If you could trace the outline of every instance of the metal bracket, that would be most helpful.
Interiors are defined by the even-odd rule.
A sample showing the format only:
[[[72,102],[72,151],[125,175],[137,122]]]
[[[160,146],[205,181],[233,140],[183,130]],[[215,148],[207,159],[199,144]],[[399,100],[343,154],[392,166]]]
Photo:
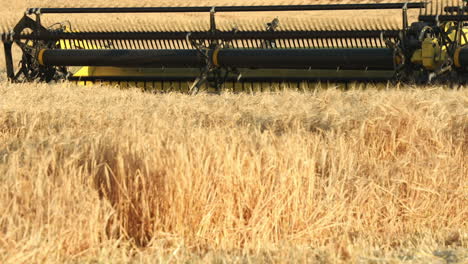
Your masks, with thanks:
[[[216,28],[216,21],[215,19],[216,9],[217,8],[213,7],[212,8],[210,11],[210,31],[211,33],[215,33],[217,29]]]
[[[406,2],[403,7],[402,9],[403,23],[403,30],[405,31],[407,30],[409,26],[408,17],[408,2]]]
[[[266,24],[266,31],[273,32],[279,27],[279,20],[277,17],[270,22]],[[276,48],[276,44],[275,40],[264,40],[261,47],[264,48]]]
[[[7,76],[10,81],[13,81],[15,76],[14,71],[13,61],[12,52],[12,46],[13,42],[9,41],[5,41],[3,42],[5,55],[6,65],[6,70]]]

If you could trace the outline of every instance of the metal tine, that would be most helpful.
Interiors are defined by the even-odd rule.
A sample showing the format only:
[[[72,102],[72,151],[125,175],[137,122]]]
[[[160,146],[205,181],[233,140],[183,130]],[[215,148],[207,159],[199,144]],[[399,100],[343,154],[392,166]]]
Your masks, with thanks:
[[[154,40],[150,40],[152,39],[148,40],[148,44],[151,49],[155,49]]]
[[[175,40],[174,42],[176,47],[178,47],[176,48],[180,50],[181,49],[180,45],[180,41],[179,40]]]
[[[299,43],[300,47],[301,48],[306,48],[306,46],[305,42],[303,38],[299,39],[298,41],[300,44]]]
[[[335,38],[334,41],[334,45],[335,43],[336,47],[340,48],[344,48],[345,47],[341,39],[342,38]]]
[[[93,48],[94,49],[102,49],[101,44],[100,46],[99,40],[95,39],[92,40]]]
[[[81,40],[82,44],[84,49],[90,49],[88,45],[88,41],[86,40]]]
[[[116,41],[113,39],[111,39],[107,41],[109,46],[109,48],[114,49],[118,49],[117,44],[116,46]]]
[[[98,45],[96,41],[97,40],[91,39],[90,42],[93,50],[94,49],[99,49]]]
[[[249,39],[248,38],[247,43],[249,49],[252,48],[253,44],[252,45],[252,41],[253,40]]]
[[[134,39],[132,39],[132,49],[137,49],[135,50],[140,49],[139,46],[138,40]]]
[[[276,48],[281,48],[282,47],[281,44],[281,39],[275,39]]]
[[[94,49],[94,47],[92,41],[93,40],[84,40],[86,50],[87,49]]]
[[[126,49],[132,49],[131,42],[131,40],[124,40],[126,47]]]
[[[120,48],[122,49],[126,49],[126,41],[125,40],[119,39]]]
[[[144,39],[146,40],[141,40],[144,47],[144,48],[148,50],[149,49],[151,49],[149,45],[149,40],[148,40]]]
[[[367,48],[368,47],[367,43],[367,39],[366,38],[362,38],[361,40],[362,48]]]
[[[118,49],[118,47],[117,47],[115,39],[109,39],[108,41],[107,39],[107,44],[109,49]]]
[[[306,46],[305,40],[302,38],[300,39],[298,39],[298,41],[300,48],[305,48]]]
[[[298,41],[298,39],[292,39],[293,44],[294,48],[299,48],[300,46],[300,45]]]
[[[283,46],[282,39],[277,39],[276,42],[276,47],[279,48],[283,48]]]
[[[320,48],[320,46],[319,41],[315,38],[313,39],[312,40],[312,41],[314,48]]]
[[[108,45],[107,40],[106,40],[100,39],[102,40],[99,40],[100,45],[102,49],[108,49]],[[104,27],[103,32],[108,32]]]
[[[144,45],[144,42],[141,40],[136,40],[137,44],[139,49],[146,49]]]
[[[359,44],[360,46],[360,48],[364,48],[365,47],[363,43],[363,39],[362,38],[358,38],[359,42],[358,46]]]
[[[296,48],[297,47],[296,43],[296,39],[290,39],[291,47],[292,48]]]
[[[113,49],[121,49],[119,43],[117,39],[112,39],[112,45]]]
[[[102,40],[99,40],[99,42],[101,49],[107,49],[106,44],[104,41],[105,40],[100,39]]]

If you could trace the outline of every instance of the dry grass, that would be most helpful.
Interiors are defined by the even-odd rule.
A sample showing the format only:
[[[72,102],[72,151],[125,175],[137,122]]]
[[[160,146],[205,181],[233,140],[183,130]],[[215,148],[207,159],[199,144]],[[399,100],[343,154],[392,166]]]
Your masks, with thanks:
[[[0,66],[0,263],[87,263],[168,262],[319,263],[468,263],[468,89],[454,90],[421,88],[352,90],[347,92],[333,89],[302,93],[293,91],[252,95],[223,94],[219,96],[170,94],[159,95],[106,87],[76,87],[69,84],[55,85],[36,84],[14,85],[4,82],[3,63]],[[26,7],[55,5],[56,1],[0,1],[2,20],[17,21]],[[73,1],[73,5],[96,5],[94,1]],[[140,1],[141,5],[152,5],[154,1]],[[132,1],[120,1],[119,5],[131,5]],[[191,1],[209,5],[215,1]],[[316,3],[316,1],[296,1],[293,3]],[[268,3],[263,0],[255,0],[255,4]],[[288,1],[274,1],[278,4],[292,3]],[[187,2],[177,0],[169,3],[178,4]],[[139,27],[138,19],[130,27]]]
[[[11,85],[3,83],[0,89],[0,263],[58,262],[148,262],[231,262],[404,263],[462,263],[468,261],[467,203],[468,199],[468,90],[421,89],[347,91],[329,90],[312,93],[285,92],[255,95],[188,96],[179,94],[154,95],[137,91],[98,87],[85,88],[66,85]]]

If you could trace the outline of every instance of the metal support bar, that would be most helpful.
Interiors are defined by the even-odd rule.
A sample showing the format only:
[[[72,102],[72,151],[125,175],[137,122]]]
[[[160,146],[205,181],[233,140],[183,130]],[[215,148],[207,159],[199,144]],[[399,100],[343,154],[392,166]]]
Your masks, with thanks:
[[[109,40],[113,39],[124,40],[186,40],[187,35],[190,34],[190,39],[215,40],[213,39],[229,40],[236,39],[240,40],[245,39],[264,39],[268,40],[279,39],[295,39],[320,38],[324,39],[329,38],[380,38],[381,34],[387,38],[395,38],[399,37],[399,30],[339,30],[335,31],[218,31],[214,34],[209,32],[122,32],[52,32],[42,31],[39,35],[33,34],[20,34],[12,36],[14,40],[21,40],[25,39],[32,40],[58,40],[65,39],[88,40]]]
[[[210,11],[210,31],[211,33],[215,33],[216,31],[216,22],[215,18],[216,10],[214,6]]]
[[[438,22],[457,21],[468,21],[468,15],[423,15],[419,16],[419,21],[426,22],[435,22],[440,21]]]
[[[13,58],[12,55],[12,42],[3,42],[5,55],[6,65],[6,71],[8,79],[12,81],[14,78]]]
[[[407,30],[409,26],[408,21],[408,3],[404,3],[406,4],[404,5],[402,10],[403,14],[403,32],[407,32],[405,31]]]
[[[246,12],[269,11],[306,11],[329,10],[358,10],[393,9],[401,9],[406,3],[380,3],[378,4],[340,4],[318,5],[277,5],[255,6],[221,6],[216,8],[216,12]],[[30,8],[26,10],[26,14],[33,14],[39,10],[42,14],[63,13],[166,13],[189,12],[210,12],[212,7],[122,7],[120,8],[39,8]],[[408,8],[422,8],[426,7],[426,3],[422,2],[416,3],[408,3]]]

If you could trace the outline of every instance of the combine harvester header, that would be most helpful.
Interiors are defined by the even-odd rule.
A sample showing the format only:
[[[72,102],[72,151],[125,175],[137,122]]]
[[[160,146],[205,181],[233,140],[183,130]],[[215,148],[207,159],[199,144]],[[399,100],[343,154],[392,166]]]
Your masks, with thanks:
[[[141,84],[145,87],[164,89],[165,83],[177,83],[180,90],[196,92],[206,85],[220,91],[226,83],[241,84],[260,82],[307,82],[314,81],[349,82],[355,81],[374,82],[391,81],[408,83],[465,82],[468,76],[468,59],[467,34],[468,7],[465,1],[452,1],[446,5],[444,0],[431,3],[422,2],[400,3],[308,5],[185,7],[62,8],[29,8],[16,26],[10,31],[2,34],[8,79],[13,82],[70,80],[82,83],[107,82],[125,84]],[[342,25],[337,28],[313,30],[303,29],[282,29],[281,21],[277,18],[267,22],[263,30],[218,29],[216,13],[305,11],[313,17],[314,11],[360,10],[383,10],[401,10],[402,22],[400,28],[382,27],[378,25],[369,25],[363,29],[352,29],[347,25]],[[209,13],[209,30],[150,30],[116,31],[74,30],[67,22],[46,28],[41,19],[47,14],[86,14],[145,13]],[[15,70],[12,49],[15,44],[23,51],[19,69]],[[417,21],[409,21],[408,9],[416,9],[420,12]]]

